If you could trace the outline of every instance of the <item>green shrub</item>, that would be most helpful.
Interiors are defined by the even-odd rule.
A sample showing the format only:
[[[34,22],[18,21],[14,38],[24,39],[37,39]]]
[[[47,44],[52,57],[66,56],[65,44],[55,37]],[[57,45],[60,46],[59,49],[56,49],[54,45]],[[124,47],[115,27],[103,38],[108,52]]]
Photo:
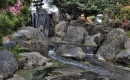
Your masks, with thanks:
[[[21,49],[17,44],[16,46],[9,49],[14,56],[16,60],[17,59],[19,58],[19,54],[22,53]]]
[[[18,3],[17,0],[3,0],[2,2],[1,0],[0,7],[0,46],[2,42],[2,37],[6,35],[10,34],[15,31],[19,28],[23,26],[24,26],[29,23],[30,19],[30,12],[29,7],[31,0],[21,0],[21,4],[22,3],[18,10],[16,10],[20,12],[14,13],[15,12],[11,11],[11,7],[17,4]],[[5,4],[6,3],[8,4]]]
[[[126,35],[130,38],[130,31],[126,31]]]

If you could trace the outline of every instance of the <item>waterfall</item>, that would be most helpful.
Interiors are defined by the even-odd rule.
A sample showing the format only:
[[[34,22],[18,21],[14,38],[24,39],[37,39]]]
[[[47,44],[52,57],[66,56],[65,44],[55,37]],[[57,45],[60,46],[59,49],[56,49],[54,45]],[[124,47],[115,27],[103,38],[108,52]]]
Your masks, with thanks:
[[[55,5],[51,5],[51,4],[53,0],[43,0],[42,3],[43,1],[44,5],[42,5],[42,8],[47,10],[48,14],[55,13],[56,12],[57,14],[59,10],[58,9]]]
[[[36,28],[41,27],[42,27],[42,31],[45,37],[49,37],[52,36],[53,28],[52,23],[51,25],[52,21],[51,18],[52,20],[52,15],[53,13],[57,13],[57,17],[58,15],[58,9],[55,5],[51,5],[51,4],[53,0],[37,0],[37,2],[32,2],[30,7],[31,13],[31,26]],[[35,4],[42,4],[39,6],[35,6]]]

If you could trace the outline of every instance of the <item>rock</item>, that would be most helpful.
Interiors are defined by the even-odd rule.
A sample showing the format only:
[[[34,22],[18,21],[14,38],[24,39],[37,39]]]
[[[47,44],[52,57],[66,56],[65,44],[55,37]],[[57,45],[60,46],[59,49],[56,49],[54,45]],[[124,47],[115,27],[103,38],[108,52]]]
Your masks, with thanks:
[[[61,47],[60,45],[56,51],[56,53],[57,53],[62,56],[66,57],[73,58],[80,60],[83,60],[85,58],[85,54],[81,48],[80,47],[76,47],[72,45],[61,45]]]
[[[63,40],[64,41],[71,42],[69,43],[79,44],[83,43],[84,39],[87,34],[87,32],[85,28],[83,27],[82,27],[68,26],[67,34],[66,35]]]
[[[88,24],[86,27],[87,30],[89,35],[92,36],[100,32],[103,33],[101,32],[105,30],[101,28],[103,27],[95,26],[97,25]]]
[[[93,57],[94,53],[95,55],[97,51],[97,47],[87,47],[83,46],[85,47],[81,47],[84,52],[86,57]]]
[[[25,80],[25,79],[17,74],[16,75],[15,73],[13,78],[6,79],[9,80]]]
[[[20,56],[22,57],[26,57],[26,61],[27,60],[25,64],[24,62],[24,68],[27,69],[31,69],[35,67],[36,66],[41,66],[45,64],[45,63],[49,61],[49,59],[48,59],[40,54],[41,53],[35,52],[31,52],[29,53],[21,53]]]
[[[86,21],[84,20],[73,20],[71,21],[70,22],[70,26],[75,26],[80,27],[78,26],[82,27],[85,27],[86,25]]]
[[[0,50],[0,66],[1,64],[0,68],[0,72],[3,76],[3,78],[7,78],[7,77],[15,72],[18,68],[18,64],[16,60],[15,61],[14,57],[10,51],[4,50]]]
[[[51,62],[47,62],[45,66],[46,67],[53,67],[51,66],[55,64]]]
[[[22,77],[26,80],[42,80],[42,78],[46,76],[47,74],[48,76],[48,72],[49,74],[52,69],[50,66],[50,68],[46,68],[42,66],[32,69],[26,70],[25,69],[17,71],[16,74],[17,74]],[[19,79],[18,78],[18,80],[19,80]]]
[[[57,22],[64,21],[66,21],[67,15],[64,13],[59,13],[58,17],[57,20],[58,18]]]
[[[127,50],[123,50],[116,55],[115,61],[121,63],[126,64],[130,64],[130,49],[125,49]]]
[[[61,42],[62,42],[62,39],[58,37],[52,37],[50,40],[50,41],[54,42],[58,42],[56,43]]]
[[[125,35],[125,33],[123,29],[113,29],[113,30],[109,32],[106,36],[102,45],[97,52],[96,56],[99,58],[103,58],[109,60],[113,60],[120,50],[121,50],[122,46],[124,46],[125,41],[129,38]]]
[[[3,80],[3,75],[4,74],[0,73],[0,80]]]
[[[61,37],[63,38],[65,35],[67,30],[67,26],[68,22],[64,21],[59,22],[57,25],[55,25],[54,31],[56,36]]]
[[[38,31],[36,28],[30,27],[26,27],[24,28],[20,30],[19,30],[13,34],[12,35],[12,41],[16,42],[22,49],[23,47],[23,51],[25,49],[30,51],[33,52],[33,51],[40,52],[42,55],[47,56],[48,49],[47,45],[47,41],[42,32]]]
[[[23,69],[24,65],[27,61],[27,58],[25,57],[22,57],[18,58],[18,69]]]
[[[87,35],[85,38],[84,45],[88,46],[97,47],[98,46],[95,42],[95,37],[98,37],[102,34],[98,33],[100,34],[96,34],[92,36]]]
[[[3,48],[7,49],[8,50],[16,45],[17,44],[13,41],[4,40],[2,44]]]
[[[55,45],[53,43],[58,43],[60,44],[65,43],[69,43],[66,41],[62,41],[62,39],[58,37],[51,37],[50,40],[52,43],[52,45]]]
[[[101,34],[100,36],[96,36],[94,39],[95,42],[98,46],[99,49],[103,43],[105,36],[106,35]]]
[[[130,38],[125,42],[124,46],[126,49],[130,49]]]

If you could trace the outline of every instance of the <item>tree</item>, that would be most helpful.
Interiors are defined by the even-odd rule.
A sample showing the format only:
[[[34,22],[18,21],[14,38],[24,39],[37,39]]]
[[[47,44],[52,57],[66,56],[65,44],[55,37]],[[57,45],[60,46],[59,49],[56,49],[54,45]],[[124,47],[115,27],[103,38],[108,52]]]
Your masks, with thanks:
[[[54,4],[56,4],[60,9],[61,10],[66,10],[66,12],[69,12],[74,14],[75,12],[75,14],[80,13],[78,14],[84,13],[86,16],[91,15],[98,14],[99,13],[103,13],[104,8],[108,7],[109,3],[108,4],[109,0],[105,1],[107,0],[54,0]]]

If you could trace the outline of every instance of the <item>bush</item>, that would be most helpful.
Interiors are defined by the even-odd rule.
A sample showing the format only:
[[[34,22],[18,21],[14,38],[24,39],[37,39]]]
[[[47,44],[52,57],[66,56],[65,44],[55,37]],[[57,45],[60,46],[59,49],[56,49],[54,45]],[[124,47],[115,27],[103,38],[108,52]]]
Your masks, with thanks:
[[[14,31],[16,31],[16,30],[24,25],[27,25],[25,24],[29,23],[30,18],[30,14],[29,7],[31,1],[29,0],[20,0],[22,1],[18,0],[2,0],[0,4],[0,45],[2,41],[2,37],[6,35],[10,34]]]

